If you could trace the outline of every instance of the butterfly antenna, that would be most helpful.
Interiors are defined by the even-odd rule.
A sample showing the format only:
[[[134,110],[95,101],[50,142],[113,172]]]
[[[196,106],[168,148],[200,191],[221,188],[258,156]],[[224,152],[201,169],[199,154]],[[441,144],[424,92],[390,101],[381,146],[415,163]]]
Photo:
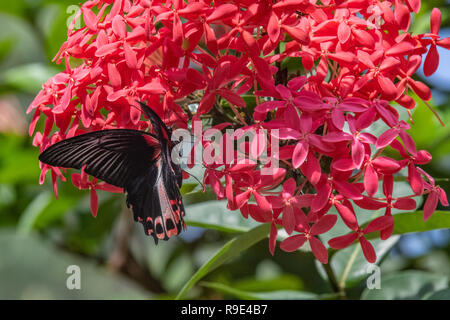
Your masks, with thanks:
[[[140,114],[145,114],[144,110],[142,108],[135,105],[130,104],[130,107],[132,107],[140,111],[142,113]],[[140,101],[136,100],[137,103],[140,103],[138,102]]]
[[[167,112],[167,116],[168,116],[167,120],[170,127],[172,127],[171,123],[170,122],[170,109],[168,105],[167,108],[168,109]]]
[[[160,120],[162,124],[164,124],[155,111],[153,110],[144,103],[138,100],[135,100],[135,101],[140,107],[133,105],[129,105],[140,111],[151,124],[153,128],[155,124],[153,120],[152,119],[152,118],[156,117]],[[143,108],[147,108],[149,110],[147,110]],[[151,113],[152,115],[153,113],[154,117],[152,117]]]
[[[135,105],[130,105],[130,106],[135,108],[143,113],[145,112],[139,107]]]

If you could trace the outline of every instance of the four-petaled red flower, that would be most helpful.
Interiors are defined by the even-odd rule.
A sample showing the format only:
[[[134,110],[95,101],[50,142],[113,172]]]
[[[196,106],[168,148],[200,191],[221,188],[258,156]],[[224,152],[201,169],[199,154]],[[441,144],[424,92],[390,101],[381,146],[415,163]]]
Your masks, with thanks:
[[[95,190],[102,190],[110,192],[118,193],[122,193],[123,189],[111,185],[104,182],[98,182],[97,178],[93,178],[90,182],[89,177],[85,172],[83,167],[80,174],[74,173],[71,177],[73,185],[79,189],[90,189],[90,198],[91,212],[94,217],[98,216],[97,215],[98,207],[98,196]]]
[[[331,229],[335,224],[337,220],[337,216],[328,214],[323,216],[315,223],[311,227],[307,221],[307,220],[303,213],[302,219],[301,217],[302,222],[296,227],[296,231],[303,233],[294,235],[287,238],[281,242],[280,247],[283,250],[289,252],[294,251],[303,246],[305,242],[309,242],[309,244],[314,255],[320,262],[325,264],[328,263],[328,252],[326,248],[322,243],[316,236],[325,233]]]

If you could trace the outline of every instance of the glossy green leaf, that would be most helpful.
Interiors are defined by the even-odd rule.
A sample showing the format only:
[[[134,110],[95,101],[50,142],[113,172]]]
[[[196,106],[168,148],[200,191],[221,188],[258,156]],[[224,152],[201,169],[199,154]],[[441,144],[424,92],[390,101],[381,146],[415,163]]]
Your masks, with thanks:
[[[257,227],[232,239],[228,242],[209,260],[192,276],[179,293],[176,298],[179,299],[183,299],[188,292],[199,280],[220,266],[232,259],[240,255],[244,251],[255,244],[268,236],[270,228],[270,224],[265,224]]]
[[[450,228],[450,211],[435,211],[431,217],[426,221],[424,221],[423,216],[423,211],[416,211],[414,212],[409,212],[396,214],[392,217],[394,217],[394,229],[393,234],[400,235],[415,232],[422,232],[439,229],[445,229]],[[378,236],[376,232],[368,236],[368,238],[374,238]]]
[[[40,172],[38,160],[39,151],[35,148],[32,148],[27,144],[32,142],[25,141],[23,137],[11,134],[2,134],[0,137],[0,160],[1,158],[0,167],[0,183],[9,184],[14,184],[27,182],[37,184]]]
[[[196,204],[186,206],[186,216],[185,220],[187,225],[200,227],[228,232],[246,232],[260,224],[252,219],[245,219],[239,211],[229,211],[226,206],[226,201],[216,201],[207,201]]]
[[[21,65],[9,69],[3,73],[1,80],[3,85],[16,89],[34,94],[39,91],[43,84],[51,77],[57,73],[56,69],[45,65],[40,63],[33,63],[31,64]]]
[[[233,288],[228,286],[224,284],[212,282],[202,282],[201,285],[208,288],[214,289],[237,298],[245,300],[308,300],[317,299],[318,297],[316,294],[309,292],[289,290],[283,290],[264,292],[258,292],[246,291]]]
[[[34,226],[40,215],[52,200],[52,195],[48,190],[38,195],[27,207],[21,216],[17,226],[17,231],[22,234],[26,234],[30,233]]]
[[[233,288],[240,290],[256,292],[265,291],[292,290],[302,290],[304,286],[301,278],[296,275],[290,274],[280,274],[280,275],[266,279],[258,279],[253,276],[246,278],[233,282]]]
[[[0,63],[0,70],[4,71],[4,70],[9,69],[15,66],[31,63],[46,61],[42,46],[36,33],[32,25],[27,21],[21,17],[16,16],[0,12],[0,41],[4,41],[6,39],[11,40],[11,46],[8,53]]]
[[[447,288],[445,289],[430,293],[424,297],[424,299],[429,300],[450,300],[450,288]]]
[[[213,190],[209,189],[211,188],[206,188],[205,192],[201,191],[203,190],[197,191],[192,191],[187,193],[183,195],[183,202],[185,206],[186,207],[193,204],[202,203],[202,202],[216,200],[216,195]]]
[[[183,195],[187,194],[193,191],[197,186],[197,184],[193,183],[183,183],[182,187],[180,189],[180,193]]]

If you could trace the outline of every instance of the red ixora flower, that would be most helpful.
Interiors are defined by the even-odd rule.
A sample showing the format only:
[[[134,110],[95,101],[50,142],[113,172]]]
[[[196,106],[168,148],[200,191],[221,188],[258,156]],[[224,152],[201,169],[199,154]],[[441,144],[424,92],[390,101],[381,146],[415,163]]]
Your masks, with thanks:
[[[347,247],[353,243],[354,241],[358,239],[362,249],[364,255],[368,262],[372,263],[376,263],[376,253],[372,245],[365,237],[365,235],[373,232],[380,231],[392,225],[393,221],[392,216],[383,216],[372,220],[362,231],[359,227],[354,231],[356,232],[345,235],[333,238],[328,242],[330,246],[335,249],[342,249]]]
[[[327,232],[334,226],[337,220],[337,216],[328,214],[323,216],[315,223],[311,227],[308,223],[305,214],[300,214],[299,220],[303,222],[296,226],[296,230],[303,233],[289,237],[281,242],[280,247],[283,250],[289,252],[294,251],[303,246],[305,242],[309,242],[312,251],[314,255],[320,262],[325,264],[328,263],[328,252],[326,248],[316,236]]]
[[[91,212],[94,217],[98,216],[97,215],[98,207],[98,196],[95,190],[102,190],[110,192],[119,193],[123,192],[123,189],[108,184],[104,182],[100,182],[95,178],[90,182],[89,177],[85,172],[83,167],[80,174],[74,173],[71,177],[73,185],[79,189],[90,189],[90,198]]]
[[[337,219],[342,219],[350,233],[330,240],[329,246],[341,249],[359,239],[368,262],[375,260],[375,252],[364,236],[378,229],[383,240],[392,234],[394,220],[390,209],[412,210],[416,202],[412,199],[427,194],[424,210],[424,219],[431,217],[438,204],[448,205],[445,193],[421,167],[432,159],[427,150],[418,150],[408,131],[414,122],[400,120],[398,108],[414,109],[416,103],[409,94],[412,89],[423,101],[431,99],[431,91],[426,84],[413,78],[423,59],[425,76],[431,75],[438,67],[437,46],[450,49],[450,39],[439,36],[441,17],[439,9],[432,9],[429,33],[413,35],[408,32],[411,16],[420,10],[420,0],[391,1],[369,0],[365,1],[307,0],[253,1],[243,0],[218,1],[142,0],[92,0],[84,2],[77,17],[83,19],[84,25],[76,30],[76,22],[70,25],[67,36],[54,60],[64,64],[65,69],[47,81],[28,108],[34,114],[29,129],[34,145],[42,151],[58,141],[88,132],[114,128],[148,129],[149,124],[134,105],[136,101],[146,102],[158,113],[164,122],[174,128],[190,128],[193,120],[202,120],[206,131],[212,127],[222,132],[229,128],[250,132],[270,143],[266,150],[256,141],[239,143],[243,150],[234,153],[230,162],[223,163],[218,160],[201,164],[206,168],[202,182],[215,192],[218,200],[226,199],[230,210],[239,210],[244,217],[271,225],[269,249],[274,253],[278,231],[282,226],[291,236],[282,242],[281,249],[291,251],[308,241],[315,256],[325,264],[329,259],[319,236],[331,230]],[[72,183],[77,187],[91,190],[92,213],[97,213],[96,190],[120,191],[94,179],[90,181],[84,172],[72,175]],[[403,168],[407,171],[412,193],[401,198],[393,198],[394,178]],[[356,206],[370,212],[384,207],[385,215],[374,220],[361,231]],[[41,184],[50,170],[55,194],[58,180],[66,181],[64,170],[41,163]],[[281,165],[271,175],[264,175],[262,170],[277,162]],[[375,135],[373,129],[380,120],[389,128]],[[255,161],[245,164],[239,160],[242,154]],[[395,156],[387,157],[384,148],[394,149]],[[268,161],[254,160],[268,151]],[[379,182],[383,183],[383,197],[379,196]],[[333,207],[339,215],[328,214]],[[201,141],[205,148],[212,143]]]

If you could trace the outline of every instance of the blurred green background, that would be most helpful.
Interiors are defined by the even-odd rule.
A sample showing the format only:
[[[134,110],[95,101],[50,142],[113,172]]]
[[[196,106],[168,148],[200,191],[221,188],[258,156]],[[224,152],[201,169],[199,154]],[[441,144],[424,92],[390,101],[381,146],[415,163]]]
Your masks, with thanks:
[[[89,212],[89,191],[76,189],[71,183],[59,183],[59,199],[54,198],[49,177],[43,186],[39,185],[38,149],[33,147],[28,132],[29,115],[25,115],[25,110],[46,80],[62,69],[51,61],[66,38],[67,22],[77,10],[78,1],[60,0],[18,0],[0,2],[0,299],[169,299],[174,297],[198,268],[214,255],[226,242],[257,224],[242,218],[238,212],[227,212],[224,203],[216,201],[210,190],[203,194],[194,181],[187,181],[183,189],[190,224],[200,226],[210,225],[208,229],[190,226],[182,236],[155,246],[152,239],[145,236],[140,226],[132,221],[132,215],[125,206],[125,196],[100,192],[100,205],[98,217],[94,219]],[[382,242],[374,241],[381,263],[381,290],[366,290],[367,266],[358,247],[353,246],[337,254],[332,265],[339,280],[344,281],[348,298],[449,298],[448,279],[450,272],[450,233],[447,229],[417,234],[409,234]],[[187,297],[209,299],[238,298],[333,298],[332,290],[321,267],[315,262],[310,252],[288,254],[277,249],[274,258],[268,252],[268,241],[265,239],[241,254],[231,255],[228,262],[220,265],[187,293]],[[439,184],[449,193],[450,161],[450,55],[440,50],[441,64],[437,73],[426,81],[433,89],[434,98],[431,103],[438,111],[447,126],[443,128],[423,103],[419,102],[414,114],[415,124],[411,132],[419,148],[432,152],[433,162],[424,168],[435,177],[440,178]],[[449,21],[450,10],[445,1],[422,1],[422,9],[411,28],[415,34],[429,31],[429,14],[433,6],[441,8],[443,15],[442,35],[450,36]],[[66,288],[67,268],[70,264],[81,267],[81,290],[70,290]]]

